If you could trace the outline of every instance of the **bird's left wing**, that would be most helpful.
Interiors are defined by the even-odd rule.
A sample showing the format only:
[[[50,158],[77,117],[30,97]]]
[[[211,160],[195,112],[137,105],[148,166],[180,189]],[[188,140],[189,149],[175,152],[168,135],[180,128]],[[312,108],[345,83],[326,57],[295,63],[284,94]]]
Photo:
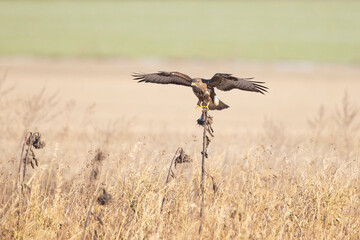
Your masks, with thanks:
[[[161,71],[157,73],[145,74],[133,74],[134,80],[138,80],[138,82],[156,83],[159,84],[174,84],[187,86],[191,86],[191,78],[185,74],[184,74],[177,72],[167,72]]]
[[[209,84],[211,87],[215,87],[223,91],[228,91],[234,89],[238,89],[247,91],[258,92],[262,94],[263,94],[267,91],[268,87],[264,86],[264,82],[251,81],[252,78],[239,78],[235,77],[230,74],[218,73],[217,73],[210,79]]]

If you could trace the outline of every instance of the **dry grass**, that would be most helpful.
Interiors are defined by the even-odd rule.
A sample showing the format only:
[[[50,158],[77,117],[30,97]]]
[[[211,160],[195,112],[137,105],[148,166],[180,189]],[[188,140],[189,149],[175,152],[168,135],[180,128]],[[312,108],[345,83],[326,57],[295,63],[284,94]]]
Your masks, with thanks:
[[[34,93],[25,101],[25,97],[10,97],[0,94],[0,106],[13,106],[0,111],[0,133],[2,137],[0,148],[0,239],[37,239],[198,239],[200,222],[199,211],[201,200],[200,182],[201,176],[201,140],[201,127],[195,134],[197,138],[182,132],[149,133],[146,137],[138,132],[132,132],[127,121],[112,122],[105,126],[97,126],[91,119],[92,108],[75,113],[71,103],[63,105],[55,103],[56,97],[47,97],[42,93]],[[306,131],[289,132],[279,123],[268,120],[264,121],[263,129],[255,133],[248,132],[220,134],[214,125],[214,138],[209,146],[206,167],[204,210],[204,223],[200,237],[207,239],[360,239],[360,168],[359,107],[354,104],[351,97],[345,94],[342,102],[336,106],[324,106],[309,122]],[[39,165],[36,169],[28,168],[25,180],[28,187],[24,194],[14,188],[17,178],[18,161],[24,135],[28,130],[41,132],[47,146],[36,153]],[[175,151],[180,144],[193,161],[185,161],[173,168],[174,173],[167,185],[165,183],[169,165]],[[76,121],[71,118],[72,114],[85,115]],[[161,213],[160,207],[165,194],[166,199]],[[44,127],[48,121],[52,122],[51,126]],[[7,90],[0,88],[1,93]]]

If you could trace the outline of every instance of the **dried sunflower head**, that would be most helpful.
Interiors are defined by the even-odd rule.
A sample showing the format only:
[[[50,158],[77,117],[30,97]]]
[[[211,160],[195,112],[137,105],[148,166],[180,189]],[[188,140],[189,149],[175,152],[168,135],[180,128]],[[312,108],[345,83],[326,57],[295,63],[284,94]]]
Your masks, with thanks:
[[[38,132],[33,133],[29,132],[26,136],[26,145],[31,146],[32,146],[36,149],[40,149],[44,148],[46,144],[45,143],[41,138],[41,134]]]
[[[97,202],[101,205],[106,205],[111,199],[111,195],[106,192],[105,188],[101,189],[103,190],[102,194],[97,198]]]
[[[181,147],[179,155],[175,160],[175,168],[177,164],[186,163],[192,162],[193,160],[186,154],[182,148]]]
[[[95,162],[101,162],[108,157],[108,154],[99,149],[98,148],[95,152],[93,160]]]

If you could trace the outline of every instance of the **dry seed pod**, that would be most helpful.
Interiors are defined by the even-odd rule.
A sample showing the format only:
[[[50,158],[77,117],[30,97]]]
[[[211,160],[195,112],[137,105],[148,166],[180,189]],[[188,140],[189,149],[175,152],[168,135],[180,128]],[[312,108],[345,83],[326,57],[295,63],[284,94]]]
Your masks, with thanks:
[[[26,153],[23,157],[24,164],[30,164],[33,169],[36,167],[34,166],[38,166],[38,160],[36,157],[32,147],[33,147],[36,149],[41,149],[45,147],[45,142],[41,140],[41,135],[39,132],[31,133],[33,132],[28,132],[25,137],[25,145],[29,146],[28,147],[25,152]],[[26,167],[24,167],[24,168],[24,174],[23,174],[25,177]]]
[[[33,145],[36,149],[40,149],[44,148],[46,144],[45,143],[45,142],[41,140],[40,136],[38,137],[36,137],[33,143]]]
[[[97,200],[100,205],[106,205],[111,199],[111,195],[106,192],[105,188],[103,188],[103,193],[99,196]]]
[[[41,140],[41,134],[39,132],[31,133],[31,132],[26,135],[26,144],[27,146],[31,145],[32,146],[36,148],[34,149],[40,149],[46,146],[45,142]]]
[[[175,169],[177,164],[192,162],[193,160],[186,154],[182,148],[181,147],[179,155],[175,160]]]
[[[95,151],[95,155],[93,159],[94,162],[101,162],[108,157],[108,154],[103,152],[102,150],[98,149]]]

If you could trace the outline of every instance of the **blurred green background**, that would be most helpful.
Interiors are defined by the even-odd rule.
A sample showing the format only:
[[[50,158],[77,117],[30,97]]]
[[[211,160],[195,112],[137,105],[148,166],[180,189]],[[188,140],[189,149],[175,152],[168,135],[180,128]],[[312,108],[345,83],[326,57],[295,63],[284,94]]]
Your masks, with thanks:
[[[173,59],[183,58],[202,59],[233,59],[263,61],[285,61],[289,60],[323,62],[360,63],[360,1],[261,1],[219,2],[215,1],[183,2],[178,1],[166,2],[146,2],[82,1],[78,2],[32,1],[0,1],[0,56],[71,57],[118,57],[122,58],[155,57]]]

